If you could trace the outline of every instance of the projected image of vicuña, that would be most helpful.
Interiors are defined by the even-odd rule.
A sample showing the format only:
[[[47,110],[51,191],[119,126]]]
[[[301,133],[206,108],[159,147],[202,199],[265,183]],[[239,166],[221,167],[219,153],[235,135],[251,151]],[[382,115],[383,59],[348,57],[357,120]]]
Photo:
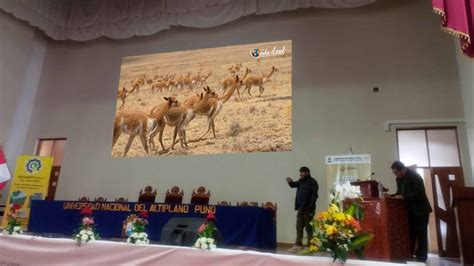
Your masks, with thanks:
[[[162,156],[262,152],[292,151],[292,61],[291,40],[174,52],[128,57],[123,58],[122,62],[113,134],[112,157]]]

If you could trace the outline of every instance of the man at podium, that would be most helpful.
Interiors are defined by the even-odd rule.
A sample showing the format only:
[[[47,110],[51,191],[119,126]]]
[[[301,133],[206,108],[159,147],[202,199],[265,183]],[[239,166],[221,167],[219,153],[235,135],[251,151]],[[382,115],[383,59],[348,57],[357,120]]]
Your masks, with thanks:
[[[429,218],[429,214],[433,212],[425,192],[425,189],[422,177],[416,172],[407,168],[401,161],[395,161],[391,167],[392,171],[397,178],[397,193],[393,195],[393,197],[405,200],[406,204],[409,230],[411,254],[416,256],[416,261],[427,262],[428,244],[427,229]],[[418,244],[415,253],[415,244]]]

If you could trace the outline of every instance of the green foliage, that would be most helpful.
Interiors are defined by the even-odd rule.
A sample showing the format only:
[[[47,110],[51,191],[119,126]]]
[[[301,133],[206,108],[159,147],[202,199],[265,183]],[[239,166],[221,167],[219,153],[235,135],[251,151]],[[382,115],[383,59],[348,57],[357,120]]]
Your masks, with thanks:
[[[373,235],[367,232],[364,232],[360,233],[351,239],[351,248],[354,249],[360,248],[365,246],[369,241],[373,239]]]
[[[216,228],[215,224],[211,221],[207,221],[205,224],[201,225],[199,229],[198,230],[198,234],[200,237],[213,238],[214,238],[214,234],[216,230]]]

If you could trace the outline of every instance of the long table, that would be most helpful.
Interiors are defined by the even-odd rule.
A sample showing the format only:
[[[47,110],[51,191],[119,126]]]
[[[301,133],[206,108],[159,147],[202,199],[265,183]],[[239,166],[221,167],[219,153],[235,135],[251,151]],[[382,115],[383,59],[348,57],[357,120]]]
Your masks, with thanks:
[[[150,241],[160,241],[161,231],[170,218],[175,217],[205,218],[209,211],[214,212],[217,219],[216,225],[222,235],[224,245],[249,247],[261,249],[276,249],[276,226],[271,211],[260,207],[198,205],[180,204],[176,205],[159,203],[149,204],[144,204],[132,202],[123,203],[109,202],[89,202],[32,200],[28,231],[37,234],[58,234],[66,236],[72,236],[81,221],[80,209],[85,206],[91,206],[94,211],[93,216],[95,220],[97,230],[102,239],[120,238],[122,233],[122,226],[128,215],[143,209],[149,211],[147,231]]]
[[[332,257],[284,255],[251,251],[231,250],[227,249],[201,250],[185,247],[181,247],[157,245],[137,245],[108,241],[95,241],[83,244],[79,248],[72,239],[50,239],[41,237],[23,236],[0,236],[0,265],[131,265],[254,265],[291,266],[312,266],[316,265],[327,266],[333,266]],[[396,265],[398,264],[348,259],[344,265],[349,266],[367,266]]]

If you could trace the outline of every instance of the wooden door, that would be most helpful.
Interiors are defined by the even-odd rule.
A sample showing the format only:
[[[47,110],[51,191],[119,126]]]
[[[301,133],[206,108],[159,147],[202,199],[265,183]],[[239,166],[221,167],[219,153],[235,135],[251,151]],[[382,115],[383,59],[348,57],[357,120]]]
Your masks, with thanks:
[[[58,181],[61,168],[61,166],[53,166],[52,169],[49,182],[48,194],[46,198],[46,200],[54,200]]]
[[[433,208],[434,210],[437,233],[439,257],[459,258],[460,256],[457,233],[454,209],[452,207],[452,187],[464,187],[464,182],[462,168],[460,167],[433,167],[431,170],[432,185],[433,191],[434,204]]]
[[[36,150],[36,155],[41,156],[50,156],[54,158],[53,165],[52,167],[46,200],[54,200],[60,173],[64,152],[64,147],[66,142],[66,138],[57,138],[53,139],[39,139]]]

